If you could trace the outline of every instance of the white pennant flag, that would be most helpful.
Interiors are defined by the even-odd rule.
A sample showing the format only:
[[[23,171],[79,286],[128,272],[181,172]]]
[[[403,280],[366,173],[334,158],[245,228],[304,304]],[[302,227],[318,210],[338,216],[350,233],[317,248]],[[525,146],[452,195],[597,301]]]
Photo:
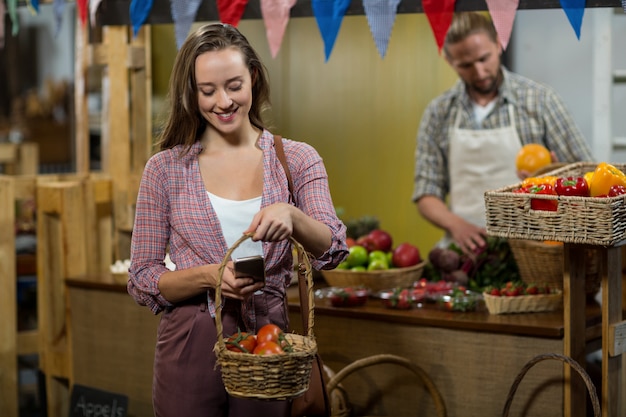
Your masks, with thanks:
[[[190,29],[195,19],[199,5],[201,4],[202,0],[170,0],[171,11],[175,27],[175,35],[178,50],[187,38]]]
[[[516,12],[518,8],[519,0],[486,0],[487,5],[495,28],[501,43],[503,50],[507,48],[510,38]]]
[[[261,11],[266,30],[266,36],[268,41],[271,54],[274,59],[277,55],[283,40],[285,30],[290,18],[290,10],[295,4],[297,0],[261,0]]]
[[[363,5],[370,29],[381,58],[385,56],[390,38],[391,32],[395,21],[397,10],[400,0],[363,0]]]

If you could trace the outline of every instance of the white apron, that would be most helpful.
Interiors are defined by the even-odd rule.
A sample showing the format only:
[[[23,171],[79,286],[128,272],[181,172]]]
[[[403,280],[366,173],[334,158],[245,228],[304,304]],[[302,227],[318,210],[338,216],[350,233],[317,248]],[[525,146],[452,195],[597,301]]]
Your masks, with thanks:
[[[457,113],[455,124],[450,133],[450,152],[449,159],[450,191],[449,202],[451,211],[467,221],[484,228],[485,222],[484,192],[520,182],[516,174],[515,159],[521,147],[521,142],[516,131],[513,106],[509,105],[509,117],[512,124],[508,127],[476,130],[459,128],[461,109]]]

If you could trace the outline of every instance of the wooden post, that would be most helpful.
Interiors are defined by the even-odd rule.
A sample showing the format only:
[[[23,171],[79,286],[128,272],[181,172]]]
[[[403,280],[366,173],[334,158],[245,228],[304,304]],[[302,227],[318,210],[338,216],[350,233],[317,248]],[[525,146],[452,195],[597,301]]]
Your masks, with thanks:
[[[18,403],[18,377],[17,354],[17,318],[15,244],[15,196],[13,179],[5,176],[0,176],[0,260],[0,289],[0,314],[1,319],[0,326],[0,409],[4,414],[10,416],[18,416],[19,412]]]
[[[64,279],[83,276],[87,273],[86,238],[86,223],[83,210],[85,198],[84,190],[80,181],[54,182],[41,184],[37,189],[38,295],[38,316],[40,344],[40,367],[45,376],[48,417],[60,417],[68,415],[69,403],[69,378],[71,374],[70,347],[67,342],[65,322],[65,290]]]

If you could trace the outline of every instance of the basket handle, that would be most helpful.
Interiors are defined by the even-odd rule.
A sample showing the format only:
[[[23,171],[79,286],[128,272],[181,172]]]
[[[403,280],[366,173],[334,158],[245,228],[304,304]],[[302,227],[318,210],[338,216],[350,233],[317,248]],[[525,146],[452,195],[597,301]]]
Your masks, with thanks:
[[[429,376],[421,367],[404,357],[391,354],[379,354],[356,360],[345,367],[333,376],[327,384],[327,390],[329,393],[338,388],[340,382],[346,377],[360,369],[379,364],[388,363],[395,364],[406,367],[416,375],[424,384],[433,399],[438,417],[446,417],[447,413],[442,396]]]
[[[525,375],[533,366],[542,361],[547,360],[558,360],[567,364],[579,374],[583,379],[585,383],[592,402],[595,417],[601,417],[601,410],[595,386],[590,377],[583,367],[569,356],[553,353],[547,353],[538,355],[529,361],[522,369],[514,381],[509,391],[502,415],[504,417],[508,417],[511,405],[518,387]]]
[[[304,293],[308,299],[308,327],[305,326],[308,336],[313,338],[314,315],[314,303],[313,290],[312,267],[309,258],[303,246],[292,237],[288,237],[298,254],[298,272],[301,298],[300,301],[302,309],[304,304],[303,290],[306,280],[306,290]],[[241,243],[253,236],[253,233],[247,233],[238,239],[226,253],[218,269],[218,277],[215,291],[216,313],[215,317],[217,336],[217,347],[221,350],[225,350],[225,344],[223,334],[223,326],[221,316],[223,305],[223,300],[221,290],[223,275],[226,265],[230,259],[233,252]]]

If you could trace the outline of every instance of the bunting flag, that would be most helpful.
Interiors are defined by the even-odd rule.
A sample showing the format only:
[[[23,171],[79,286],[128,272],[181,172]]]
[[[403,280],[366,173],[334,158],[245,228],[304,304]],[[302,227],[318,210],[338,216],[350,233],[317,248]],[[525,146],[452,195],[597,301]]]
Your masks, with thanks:
[[[28,8],[34,16],[39,14],[39,0],[27,0],[27,4]]]
[[[217,5],[219,17],[221,22],[224,23],[229,24],[236,27],[241,19],[246,7],[248,0],[217,0]]]
[[[6,0],[7,2],[7,6],[12,25],[12,36],[16,36],[18,34],[19,30],[19,23],[17,15],[17,0]]]
[[[96,16],[98,8],[102,1],[103,0],[90,0],[89,5],[89,9],[90,21],[93,28],[96,24]]]
[[[364,9],[373,38],[381,58],[385,57],[390,38],[391,32],[395,21],[397,9],[401,0],[363,0]]]
[[[456,0],[423,0],[422,3],[423,10],[429,20],[439,51],[442,49],[446,34],[451,24],[455,8]]]
[[[281,46],[285,31],[289,20],[291,8],[295,5],[296,0],[261,0],[260,7],[266,30],[266,34],[272,58],[276,58]]]
[[[177,46],[177,50],[181,47],[188,35],[191,27],[195,19],[199,5],[201,4],[202,0],[170,0],[170,5],[175,28],[175,34]]]
[[[324,43],[325,55],[325,61],[327,62],[330,56],[344,16],[346,11],[350,4],[350,0],[312,0],[312,9],[322,38]]]
[[[56,27],[55,36],[59,34],[62,26],[64,10],[65,6],[65,0],[54,0],[53,3],[53,13],[55,17],[56,25]]]
[[[560,0],[560,3],[563,9],[566,14],[569,21],[573,28],[578,39],[580,40],[581,27],[586,4],[586,0]]]
[[[87,21],[87,6],[88,0],[78,0],[76,1],[79,14],[79,17],[82,25],[85,26]]]
[[[0,49],[1,51],[4,47],[5,35],[5,21],[4,16],[6,12],[6,8],[5,3],[1,0],[0,1],[0,16],[2,16],[2,18],[0,18]]]
[[[506,49],[508,45],[512,31],[515,15],[519,4],[519,0],[486,0],[489,12],[503,49]]]
[[[133,29],[133,35],[136,37],[142,25],[143,25],[150,14],[153,4],[153,0],[131,0],[129,12],[130,14],[130,18]]]

